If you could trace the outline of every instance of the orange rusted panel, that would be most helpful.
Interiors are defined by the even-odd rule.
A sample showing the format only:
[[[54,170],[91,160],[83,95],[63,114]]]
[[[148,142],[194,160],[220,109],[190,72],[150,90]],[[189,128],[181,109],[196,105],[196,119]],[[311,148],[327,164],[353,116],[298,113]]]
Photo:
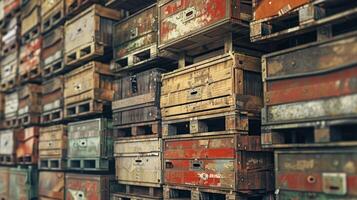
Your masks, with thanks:
[[[30,128],[26,128],[21,132],[19,134],[18,145],[16,151],[16,153],[17,161],[22,164],[37,164],[38,154],[38,143],[39,127],[28,127]]]
[[[254,10],[253,14],[254,18],[254,20],[257,20],[276,16],[285,14],[286,13],[291,10],[299,7],[310,2],[312,0],[253,0],[255,1],[253,10]]]

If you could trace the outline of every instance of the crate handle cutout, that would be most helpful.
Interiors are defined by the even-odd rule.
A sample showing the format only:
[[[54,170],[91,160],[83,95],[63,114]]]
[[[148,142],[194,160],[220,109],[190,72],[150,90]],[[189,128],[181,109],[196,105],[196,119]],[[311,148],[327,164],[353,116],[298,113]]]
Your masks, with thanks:
[[[183,11],[183,22],[186,22],[194,18],[195,18],[196,14],[196,11],[194,7],[190,7]]]
[[[170,169],[174,167],[173,163],[170,161],[165,161],[165,165],[166,169]]]
[[[143,163],[142,159],[135,159],[134,165],[143,165]]]
[[[194,170],[202,170],[203,168],[203,162],[201,161],[194,160],[196,161],[191,161],[191,169]]]
[[[345,195],[347,192],[347,178],[345,173],[324,173],[323,172],[322,177],[323,192],[327,194],[341,195]]]
[[[190,94],[193,95],[197,95],[198,93],[198,91],[194,89],[192,90],[191,90]]]

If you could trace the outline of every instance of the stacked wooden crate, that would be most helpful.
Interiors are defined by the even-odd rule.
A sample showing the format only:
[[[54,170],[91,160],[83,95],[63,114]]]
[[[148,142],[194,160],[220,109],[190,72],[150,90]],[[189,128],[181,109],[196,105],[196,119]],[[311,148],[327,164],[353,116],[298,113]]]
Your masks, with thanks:
[[[277,199],[356,199],[356,171],[350,169],[356,167],[356,137],[354,133],[356,129],[356,82],[357,78],[356,57],[357,53],[356,14],[357,5],[355,1],[285,1],[276,2],[264,1],[257,1],[255,5],[255,21],[251,23],[251,40],[265,44],[278,44],[280,50],[263,56],[262,63],[264,90],[264,107],[262,111],[262,144],[264,148],[274,149],[275,155],[275,178]]]
[[[113,111],[113,128],[116,139],[114,146],[114,150],[116,174],[116,192],[111,194],[113,199],[121,199],[125,198],[134,199],[138,198],[153,199],[162,199],[163,194],[162,189],[163,180],[162,177],[162,155],[161,124],[160,105],[161,75],[164,71],[162,63],[167,63],[170,59],[159,55],[158,49],[157,20],[157,5],[154,4],[137,12],[114,26],[114,54],[111,69],[120,76],[114,82],[116,88],[112,107]]]
[[[151,199],[179,200],[258,199],[356,199],[356,135],[356,76],[356,2],[345,0],[283,0],[279,1],[259,0],[93,0],[0,0],[0,177],[0,199],[94,199],[98,200]]]
[[[3,166],[2,173],[1,199],[29,199],[36,198],[38,192],[37,188],[38,180],[37,164],[38,158],[38,138],[41,109],[41,90],[39,82],[41,43],[40,33],[38,26],[40,21],[39,14],[39,1],[32,1],[30,2],[14,0],[1,1],[1,11],[3,15],[1,19],[2,33],[1,42],[1,105],[2,109],[1,120],[0,147],[1,157],[0,162]]]

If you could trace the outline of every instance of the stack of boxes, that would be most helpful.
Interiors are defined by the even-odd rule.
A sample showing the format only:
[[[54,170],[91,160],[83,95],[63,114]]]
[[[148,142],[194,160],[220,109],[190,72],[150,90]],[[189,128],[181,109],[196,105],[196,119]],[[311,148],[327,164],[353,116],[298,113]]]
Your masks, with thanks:
[[[0,199],[74,199],[118,200],[159,199],[171,200],[186,199],[200,200],[241,199],[328,199],[355,198],[356,157],[354,132],[356,127],[356,47],[355,2],[331,0],[301,1],[282,0],[278,1],[255,0],[251,1],[216,0],[94,0],[0,0],[1,41],[0,82]]]
[[[264,107],[262,111],[262,144],[264,148],[274,149],[275,157],[275,180],[277,199],[356,199],[356,171],[352,170],[356,165],[356,108],[355,89],[357,77],[356,58],[356,8],[357,4],[353,1],[323,1],[283,1],[279,2],[257,1],[255,5],[255,20],[251,24],[251,39],[255,42],[278,45],[279,50],[263,56],[262,65],[264,88]]]

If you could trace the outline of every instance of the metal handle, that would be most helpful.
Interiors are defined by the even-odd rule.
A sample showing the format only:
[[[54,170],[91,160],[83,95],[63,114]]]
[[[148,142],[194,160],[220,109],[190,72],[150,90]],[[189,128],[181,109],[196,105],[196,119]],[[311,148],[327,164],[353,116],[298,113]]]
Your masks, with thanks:
[[[194,160],[196,161],[192,161],[191,164],[191,168],[194,170],[201,170],[203,165],[203,163],[204,162],[200,161]]]
[[[196,95],[198,94],[198,91],[195,89],[193,89],[190,91],[190,95],[193,95],[191,96]]]
[[[195,18],[196,14],[196,10],[192,7],[190,7],[183,11],[183,22],[186,22],[194,18]]]

